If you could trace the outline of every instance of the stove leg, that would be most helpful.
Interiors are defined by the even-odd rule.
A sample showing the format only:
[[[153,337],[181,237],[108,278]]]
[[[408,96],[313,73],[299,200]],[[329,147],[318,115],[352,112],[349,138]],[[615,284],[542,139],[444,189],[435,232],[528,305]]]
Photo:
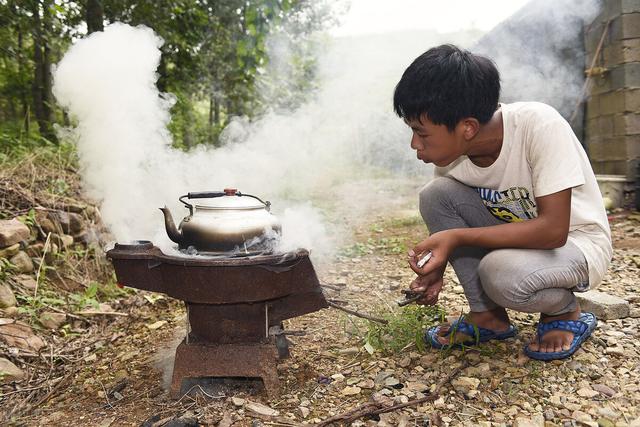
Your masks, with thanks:
[[[172,398],[181,398],[181,389],[183,380],[187,378],[228,377],[261,378],[266,391],[270,399],[278,396],[280,392],[280,386],[276,366],[277,353],[274,344],[220,344],[216,345],[197,343],[192,342],[188,344],[183,340],[176,350],[173,375],[170,393]]]

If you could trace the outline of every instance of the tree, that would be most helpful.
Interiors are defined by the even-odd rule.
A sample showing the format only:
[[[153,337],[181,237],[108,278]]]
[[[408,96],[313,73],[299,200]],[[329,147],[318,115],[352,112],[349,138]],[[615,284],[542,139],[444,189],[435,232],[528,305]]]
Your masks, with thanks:
[[[330,13],[318,5],[325,5],[327,0],[107,0],[0,0],[0,120],[0,146],[5,135],[14,135],[7,140],[14,141],[16,134],[44,138],[55,143],[54,122],[65,122],[66,117],[53,101],[51,93],[51,65],[57,62],[72,40],[103,29],[106,23],[119,22],[149,26],[164,39],[158,79],[158,90],[175,94],[177,101],[172,113],[173,119],[170,127],[177,145],[186,148],[203,143],[217,144],[220,132],[233,116],[255,117],[271,107],[259,91],[267,87],[283,105],[294,99],[299,102],[305,97],[300,95],[312,87],[314,60],[303,47],[306,35],[323,26]],[[285,86],[276,78],[268,81],[268,39],[275,33],[290,27],[297,32],[295,45],[299,82]],[[32,115],[38,125],[36,135],[30,125]]]
[[[87,27],[88,34],[98,31],[104,31],[103,18],[103,9],[101,0],[87,0],[86,5],[86,10],[85,12]]]

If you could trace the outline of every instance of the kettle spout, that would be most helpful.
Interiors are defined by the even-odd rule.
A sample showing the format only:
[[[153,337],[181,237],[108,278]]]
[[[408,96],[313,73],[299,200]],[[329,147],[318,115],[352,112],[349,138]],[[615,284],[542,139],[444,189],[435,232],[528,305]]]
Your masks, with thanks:
[[[168,237],[174,242],[179,244],[182,242],[183,236],[181,232],[176,227],[170,211],[166,206],[160,209],[163,213],[165,222],[165,226]]]

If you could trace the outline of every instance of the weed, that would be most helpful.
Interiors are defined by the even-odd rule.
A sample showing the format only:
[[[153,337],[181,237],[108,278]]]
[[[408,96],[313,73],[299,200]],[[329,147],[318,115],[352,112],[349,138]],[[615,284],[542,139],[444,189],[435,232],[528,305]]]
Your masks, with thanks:
[[[443,308],[437,305],[433,306],[409,305],[391,312],[384,313],[380,316],[386,320],[388,324],[382,324],[377,322],[367,321],[367,332],[364,338],[365,342],[365,348],[370,352],[376,350],[386,353],[396,353],[414,343],[419,352],[423,352],[426,347],[423,337],[425,329],[443,321],[446,313]]]
[[[30,209],[26,215],[19,216],[16,218],[24,224],[32,228],[36,226],[36,214],[34,209]]]
[[[14,272],[15,268],[15,267],[8,259],[4,258],[0,258],[0,282],[5,282],[8,276]]]
[[[98,288],[98,282],[91,282],[89,286],[85,289],[83,293],[79,293],[71,294],[70,298],[72,302],[76,307],[77,310],[81,310],[87,307],[95,308],[99,308],[99,302],[97,298]]]
[[[417,226],[422,225],[424,226],[424,222],[422,218],[416,215],[416,216],[407,217],[399,218],[395,218],[388,221],[388,226],[392,228],[401,228]]]

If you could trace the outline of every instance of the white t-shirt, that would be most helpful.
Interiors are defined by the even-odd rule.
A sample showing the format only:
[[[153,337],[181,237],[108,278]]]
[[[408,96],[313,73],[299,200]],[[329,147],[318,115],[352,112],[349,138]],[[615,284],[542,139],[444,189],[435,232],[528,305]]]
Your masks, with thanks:
[[[582,251],[588,264],[590,288],[594,289],[603,279],[612,257],[611,234],[600,191],[586,153],[566,120],[553,108],[543,103],[531,102],[521,102],[510,104],[501,104],[504,131],[501,152],[495,162],[487,167],[476,166],[465,155],[446,167],[435,167],[435,176],[449,176],[469,186],[476,188],[488,209],[498,218],[507,222],[522,221],[537,217],[536,198],[572,188],[569,240]]]

